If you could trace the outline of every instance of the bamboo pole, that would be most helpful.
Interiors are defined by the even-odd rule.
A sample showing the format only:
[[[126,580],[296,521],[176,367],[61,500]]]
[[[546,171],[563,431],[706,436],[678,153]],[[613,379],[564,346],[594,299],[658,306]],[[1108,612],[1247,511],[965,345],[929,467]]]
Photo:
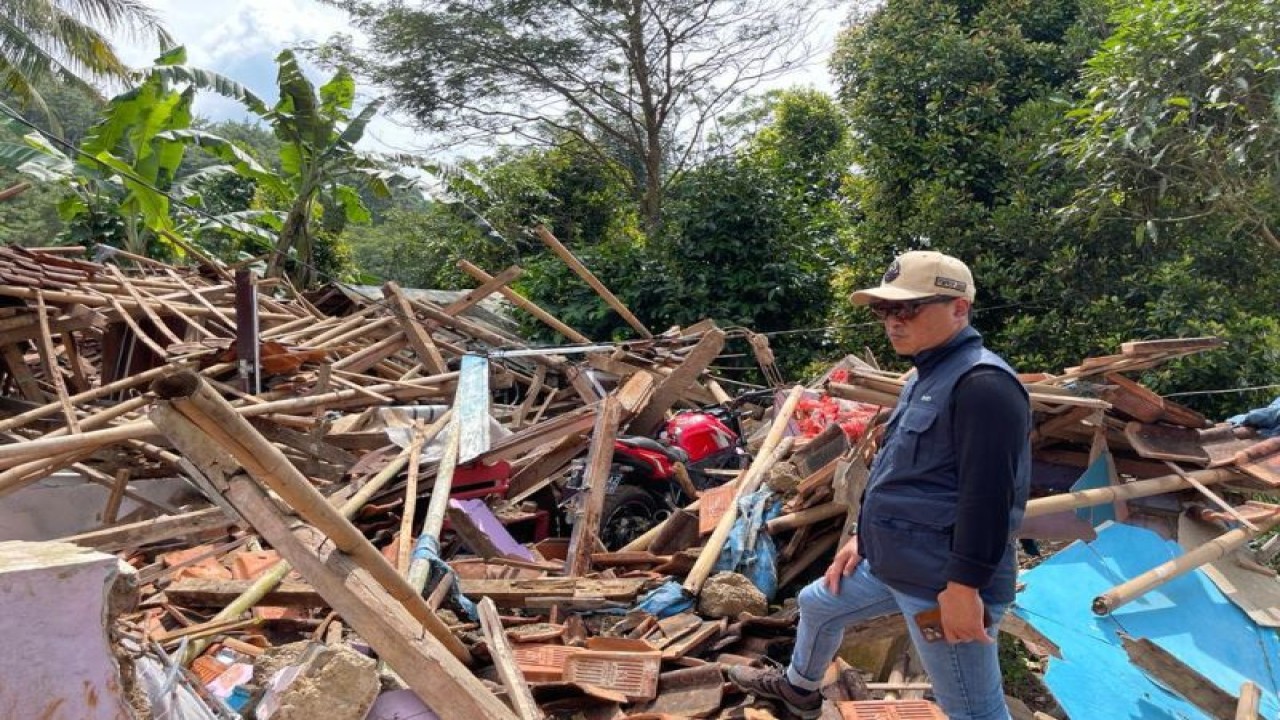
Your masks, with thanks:
[[[1126,484],[1060,494],[1029,500],[1024,517],[1029,518],[1103,504],[1116,501],[1162,494],[1186,489],[1192,487],[1188,481],[1176,473],[1166,476],[1130,482]],[[1228,468],[1214,468],[1187,473],[1204,485],[1220,483],[1240,476],[1235,470]]]
[[[842,516],[847,513],[848,507],[840,503],[833,502],[779,516],[765,523],[765,531],[771,535],[801,527],[815,524],[831,518]]]
[[[1242,527],[1227,532],[1215,539],[1175,559],[1162,564],[1123,583],[1094,598],[1091,607],[1096,615],[1105,615],[1134,600],[1153,589],[1169,581],[1201,566],[1223,557],[1243,545],[1261,532],[1265,532],[1280,523],[1280,513],[1276,513],[1269,519],[1261,523],[1258,531]]]
[[[396,568],[407,576],[409,569],[412,546],[411,540],[413,523],[418,499],[418,480],[421,452],[425,437],[425,425],[420,420],[415,422],[410,445],[410,457],[415,460],[409,463],[397,549],[397,557]]]
[[[644,339],[653,338],[652,334],[629,309],[544,226],[540,225],[534,229],[536,235],[581,278]]]
[[[694,595],[698,594],[713,568],[737,518],[737,507],[739,499],[755,491],[764,479],[769,469],[791,450],[792,438],[783,439],[791,418],[806,388],[802,385],[795,385],[784,402],[778,410],[758,453],[751,466],[739,480],[732,501],[705,545],[684,583],[685,590]]]
[[[470,653],[425,603],[422,598],[363,535],[337,509],[333,508],[281,452],[258,432],[224,399],[207,386],[197,374],[187,371],[158,380],[152,389],[227,451],[253,476],[276,492],[291,508],[332,541],[335,547],[348,555],[382,585],[395,599],[460,661],[470,662]]]
[[[144,419],[113,427],[72,436],[64,436],[51,433],[43,438],[22,443],[0,445],[0,467],[11,467],[19,462],[74,450],[102,447],[120,441],[143,438],[160,434],[153,422]],[[310,396],[293,398],[234,408],[235,412],[244,417],[305,411],[324,406],[337,406],[343,402],[354,399],[367,403],[366,392],[384,393],[402,399],[407,396],[431,394],[438,386],[457,380],[458,373],[453,372],[404,383],[385,383],[366,387],[361,390],[345,389]],[[92,419],[97,415],[82,421],[82,428]],[[406,385],[419,389],[409,391]]]
[[[431,557],[438,552],[439,539],[447,509],[454,476],[459,458],[461,426],[455,419],[448,423],[448,434],[443,455],[437,466],[435,479],[426,517],[420,534],[414,545],[414,551],[408,574],[408,583],[420,593],[425,587],[430,574]]]

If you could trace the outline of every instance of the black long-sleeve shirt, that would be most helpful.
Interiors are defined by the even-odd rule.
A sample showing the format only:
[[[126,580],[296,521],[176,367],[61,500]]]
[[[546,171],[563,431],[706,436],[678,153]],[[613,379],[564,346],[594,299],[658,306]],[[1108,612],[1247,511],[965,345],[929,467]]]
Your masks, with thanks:
[[[958,473],[958,506],[951,556],[946,569],[946,579],[979,589],[988,584],[1009,543],[1009,516],[1014,503],[1018,458],[1028,442],[1030,420],[1025,397],[1016,379],[998,368],[980,365],[964,374],[955,387],[952,406],[953,437]]]

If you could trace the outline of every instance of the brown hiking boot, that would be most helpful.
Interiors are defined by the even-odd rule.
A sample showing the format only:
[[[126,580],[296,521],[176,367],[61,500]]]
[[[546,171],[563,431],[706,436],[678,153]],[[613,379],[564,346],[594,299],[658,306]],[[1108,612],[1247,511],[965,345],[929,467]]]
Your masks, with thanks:
[[[804,720],[814,720],[822,714],[822,697],[819,691],[806,691],[795,687],[786,679],[785,670],[778,668],[760,669],[743,666],[733,666],[727,669],[728,679],[744,691],[755,696],[780,701],[794,715]]]

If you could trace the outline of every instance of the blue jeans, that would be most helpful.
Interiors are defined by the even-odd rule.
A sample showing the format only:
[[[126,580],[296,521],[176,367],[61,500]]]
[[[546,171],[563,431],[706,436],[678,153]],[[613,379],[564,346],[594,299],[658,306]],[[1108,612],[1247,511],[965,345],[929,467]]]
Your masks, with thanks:
[[[933,696],[950,720],[1008,720],[1010,716],[1004,698],[996,644],[925,642],[912,619],[915,614],[938,605],[935,598],[919,598],[893,590],[870,573],[867,561],[862,561],[852,574],[842,579],[838,595],[831,595],[822,578],[805,587],[798,596],[800,615],[795,647],[787,672],[787,678],[795,686],[811,690],[820,689],[823,675],[842,643],[845,628],[849,625],[901,611],[913,643],[933,686]],[[993,620],[989,633],[993,639],[1007,605],[988,605],[987,609]]]

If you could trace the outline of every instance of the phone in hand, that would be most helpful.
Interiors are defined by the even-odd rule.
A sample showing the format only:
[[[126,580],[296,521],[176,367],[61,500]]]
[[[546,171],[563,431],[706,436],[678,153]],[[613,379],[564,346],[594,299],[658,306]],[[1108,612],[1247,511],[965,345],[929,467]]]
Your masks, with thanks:
[[[945,638],[941,620],[941,612],[939,606],[914,614],[914,620],[924,640],[928,642],[936,642]],[[983,613],[984,628],[990,628],[992,624],[992,619],[985,607]]]

